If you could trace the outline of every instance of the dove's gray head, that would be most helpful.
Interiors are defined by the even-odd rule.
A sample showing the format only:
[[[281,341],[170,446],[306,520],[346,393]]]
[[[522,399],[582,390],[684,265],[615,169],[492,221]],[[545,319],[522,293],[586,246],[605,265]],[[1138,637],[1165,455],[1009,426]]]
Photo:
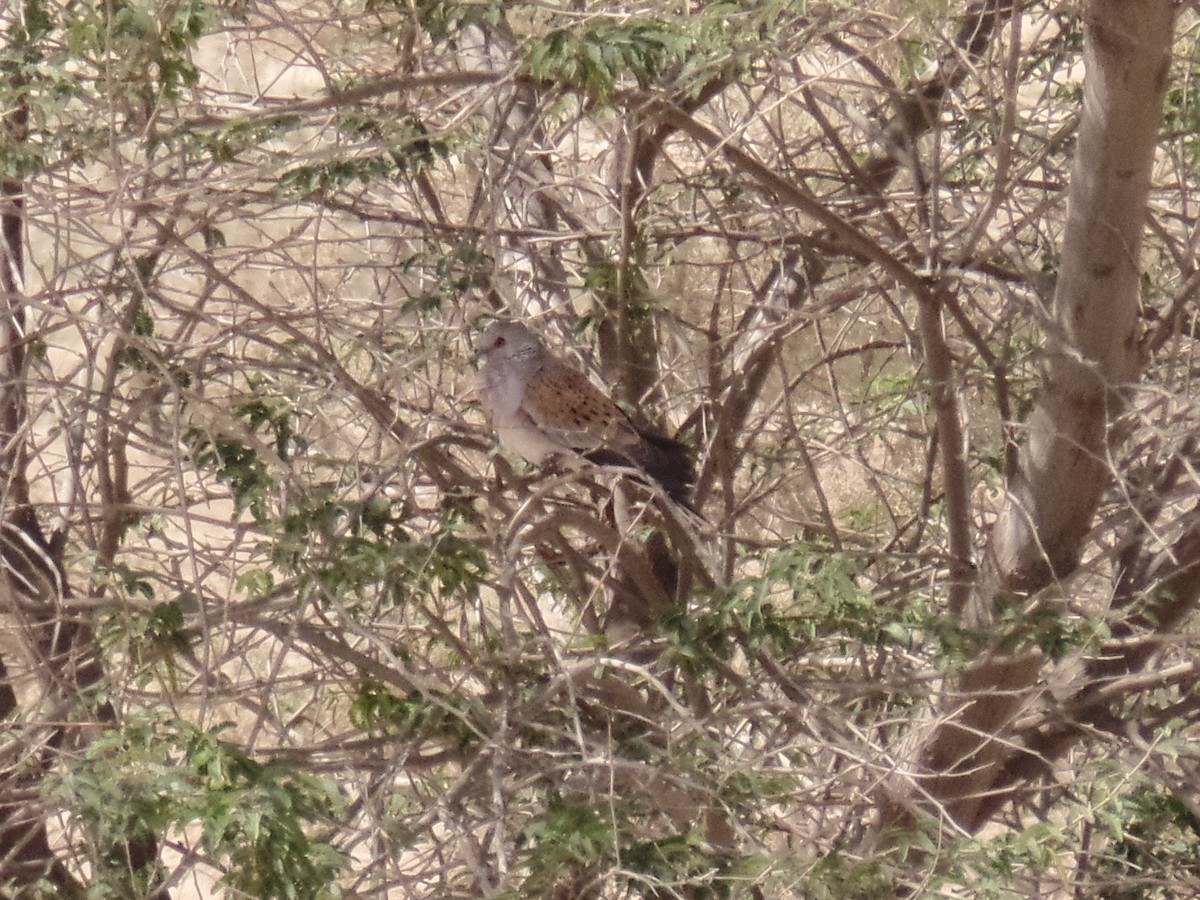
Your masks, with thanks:
[[[517,369],[531,365],[540,359],[543,350],[541,342],[537,335],[522,324],[514,322],[494,322],[482,335],[477,344],[477,358],[490,365],[511,364]]]

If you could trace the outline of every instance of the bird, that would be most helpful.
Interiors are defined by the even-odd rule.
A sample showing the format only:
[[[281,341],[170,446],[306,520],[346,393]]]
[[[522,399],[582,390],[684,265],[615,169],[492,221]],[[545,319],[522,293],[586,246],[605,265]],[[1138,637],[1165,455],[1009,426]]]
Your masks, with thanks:
[[[476,357],[483,362],[478,372],[476,394],[503,448],[536,465],[586,460],[599,465],[635,467],[659,484],[673,501],[690,509],[690,490],[696,476],[689,448],[684,443],[639,425],[584,374],[548,351],[538,334],[515,320],[491,323],[478,340]]]

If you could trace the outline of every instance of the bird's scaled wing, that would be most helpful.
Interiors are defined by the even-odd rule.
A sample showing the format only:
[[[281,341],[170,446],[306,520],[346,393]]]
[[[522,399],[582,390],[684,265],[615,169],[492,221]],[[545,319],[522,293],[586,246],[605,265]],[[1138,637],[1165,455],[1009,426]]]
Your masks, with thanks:
[[[522,407],[531,420],[551,438],[581,453],[605,448],[617,450],[638,445],[640,439],[625,413],[602,391],[591,383],[584,374],[553,358],[531,376],[526,386]]]

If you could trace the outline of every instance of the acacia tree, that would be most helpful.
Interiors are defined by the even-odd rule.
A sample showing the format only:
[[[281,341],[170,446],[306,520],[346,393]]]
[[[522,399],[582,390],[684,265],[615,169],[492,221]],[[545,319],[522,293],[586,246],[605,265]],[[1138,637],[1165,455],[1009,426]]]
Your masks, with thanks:
[[[1198,587],[1191,379],[1196,130],[1194,13],[1157,0],[1138,5],[1092,0],[1081,10],[990,0],[955,8],[802,3],[548,6],[370,0],[311,4],[29,0],[5,11],[3,184],[2,601],[0,883],[13,896],[197,896],[223,889],[251,896],[855,896],[1063,891],[1164,896],[1197,883],[1192,610]],[[693,446],[699,463],[693,516],[619,470],[543,471],[500,454],[471,396],[471,336],[492,315],[522,317],[640,414]]]

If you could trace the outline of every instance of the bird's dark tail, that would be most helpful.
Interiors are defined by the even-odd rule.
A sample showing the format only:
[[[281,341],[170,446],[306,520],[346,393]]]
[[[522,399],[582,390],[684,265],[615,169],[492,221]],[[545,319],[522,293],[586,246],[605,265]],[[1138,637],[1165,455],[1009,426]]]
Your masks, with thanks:
[[[691,489],[695,482],[696,476],[690,448],[681,442],[647,429],[637,428],[642,443],[625,453],[609,449],[595,450],[584,455],[592,462],[603,465],[631,465],[642,470],[651,478],[660,484],[666,493],[677,503],[691,510]]]
[[[651,431],[638,429],[643,442],[638,452],[638,463],[649,476],[658,482],[672,499],[683,506],[691,509],[691,491],[696,479],[696,472],[690,448],[682,442]]]

